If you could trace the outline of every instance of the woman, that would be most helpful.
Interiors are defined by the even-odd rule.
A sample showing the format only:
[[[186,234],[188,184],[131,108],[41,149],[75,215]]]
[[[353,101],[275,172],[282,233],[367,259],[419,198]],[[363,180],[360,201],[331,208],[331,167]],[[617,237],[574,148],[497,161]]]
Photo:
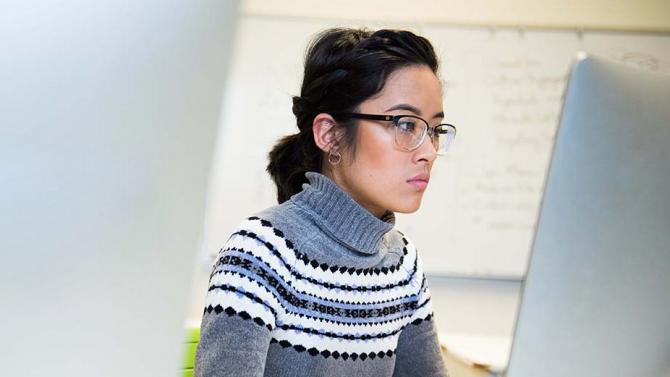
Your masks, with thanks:
[[[452,125],[443,124],[442,95],[437,59],[429,41],[406,31],[380,30],[330,29],[317,36],[307,51],[301,94],[292,99],[299,132],[280,140],[269,155],[268,171],[277,185],[279,204],[243,221],[222,249],[211,276],[194,371],[197,376],[446,376],[433,323],[429,293],[414,245],[394,227],[394,212],[409,213],[418,210],[437,154],[445,151],[456,132]]]

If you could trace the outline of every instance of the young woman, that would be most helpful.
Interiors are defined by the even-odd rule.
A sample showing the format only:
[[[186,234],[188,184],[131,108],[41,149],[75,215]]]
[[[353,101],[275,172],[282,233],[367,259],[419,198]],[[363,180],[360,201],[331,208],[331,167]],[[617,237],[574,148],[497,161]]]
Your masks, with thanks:
[[[301,94],[292,99],[299,132],[281,139],[269,155],[268,171],[277,185],[279,204],[244,220],[222,249],[212,272],[196,359],[195,376],[446,376],[432,319],[430,297],[415,246],[394,226],[394,212],[409,213],[418,210],[437,155],[446,151],[455,134],[455,127],[443,123],[442,90],[437,74],[439,62],[429,41],[408,31],[382,30],[330,29],[317,36],[307,51]]]

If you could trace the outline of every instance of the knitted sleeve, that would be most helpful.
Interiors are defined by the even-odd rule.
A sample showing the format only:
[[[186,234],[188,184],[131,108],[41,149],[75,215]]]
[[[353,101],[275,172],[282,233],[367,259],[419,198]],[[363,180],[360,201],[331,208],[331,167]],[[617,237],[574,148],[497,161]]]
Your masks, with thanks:
[[[411,318],[411,323],[406,326],[400,334],[396,354],[396,362],[393,377],[400,377],[409,376],[444,377],[448,376],[442,356],[434,324],[430,294],[421,266],[420,260],[417,255],[418,273],[415,280],[419,288],[416,310]]]
[[[263,376],[268,349],[280,306],[276,293],[277,278],[269,263],[275,250],[272,244],[250,230],[244,229],[244,223],[229,239],[218,255],[210,279],[201,326],[201,336],[196,355],[194,375],[198,377],[239,376]]]

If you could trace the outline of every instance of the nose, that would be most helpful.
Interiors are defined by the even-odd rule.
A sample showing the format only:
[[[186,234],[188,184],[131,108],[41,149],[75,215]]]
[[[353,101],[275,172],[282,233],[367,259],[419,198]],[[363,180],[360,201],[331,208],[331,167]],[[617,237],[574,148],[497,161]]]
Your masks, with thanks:
[[[424,161],[429,164],[433,163],[437,156],[437,152],[431,140],[429,135],[426,135],[423,141],[419,146],[414,152],[414,162],[418,163]]]

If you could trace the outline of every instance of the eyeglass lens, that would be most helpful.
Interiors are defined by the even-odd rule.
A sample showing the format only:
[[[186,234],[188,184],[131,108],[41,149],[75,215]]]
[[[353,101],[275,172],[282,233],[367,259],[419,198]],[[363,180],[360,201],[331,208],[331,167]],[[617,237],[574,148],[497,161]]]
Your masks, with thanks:
[[[396,122],[395,139],[399,146],[408,150],[413,150],[419,147],[428,132],[429,125],[423,120],[419,118],[407,116],[398,118]],[[439,125],[434,128],[431,133],[430,138],[438,154],[442,154],[446,152],[454,139],[455,135],[455,129],[448,125]]]

